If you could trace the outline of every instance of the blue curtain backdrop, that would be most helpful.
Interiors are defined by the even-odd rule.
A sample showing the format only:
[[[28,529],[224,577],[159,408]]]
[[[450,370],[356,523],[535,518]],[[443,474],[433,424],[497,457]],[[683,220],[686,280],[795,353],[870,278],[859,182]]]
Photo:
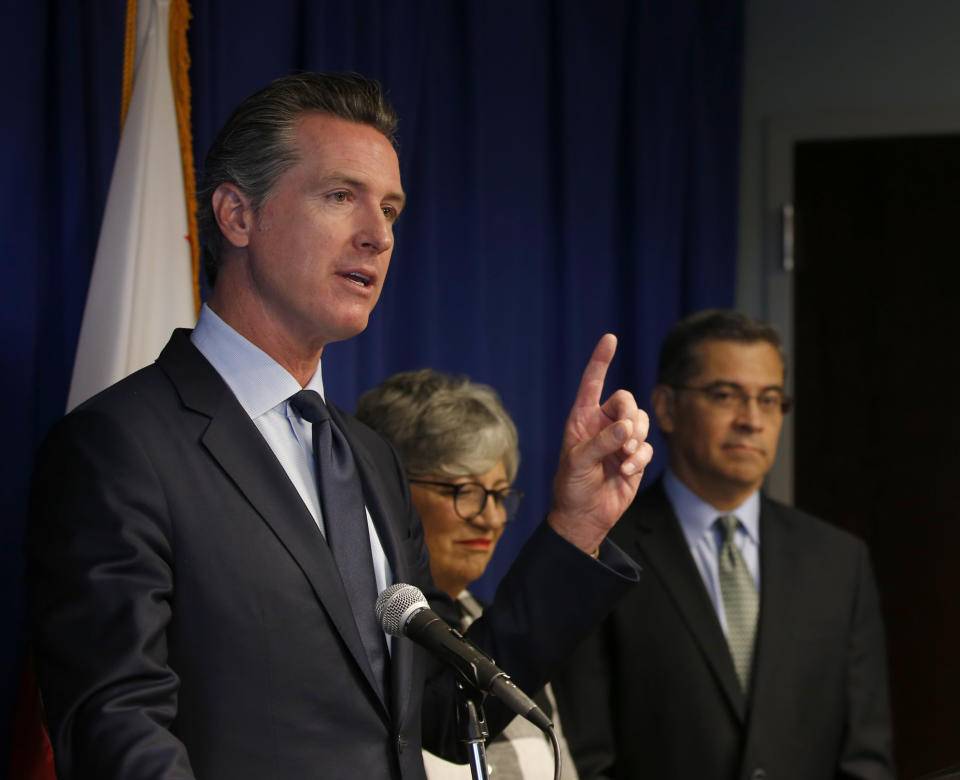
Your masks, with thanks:
[[[733,303],[742,31],[740,0],[523,0],[315,1],[194,0],[191,33],[194,138],[198,162],[234,104],[277,76],[303,69],[358,70],[383,81],[400,113],[401,171],[410,202],[397,228],[397,246],[383,297],[364,335],[324,351],[324,379],[331,398],[350,410],[360,393],[395,371],[427,366],[470,375],[497,388],[518,425],[523,456],[518,482],[528,497],[517,525],[508,531],[478,591],[489,595],[521,543],[546,512],[561,429],[585,361],[602,332],[618,333],[621,343],[606,386],[631,388],[645,407],[654,376],[658,342],[676,319],[692,310]],[[1,635],[3,735],[24,643],[22,541],[30,463],[39,440],[62,413],[104,203],[118,137],[125,0],[46,1],[5,8],[0,33],[7,103],[2,124],[2,235],[5,404],[8,433],[3,454],[2,594],[5,628]],[[664,466],[661,446],[653,470]]]

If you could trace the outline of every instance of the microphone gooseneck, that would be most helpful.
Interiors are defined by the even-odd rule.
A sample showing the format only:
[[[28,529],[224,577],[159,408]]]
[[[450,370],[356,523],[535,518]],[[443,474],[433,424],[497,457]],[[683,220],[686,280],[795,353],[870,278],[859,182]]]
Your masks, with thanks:
[[[384,631],[392,636],[409,638],[452,667],[464,682],[475,689],[495,696],[511,710],[527,719],[544,731],[552,732],[553,724],[536,703],[513,683],[507,674],[484,653],[443,620],[432,610],[422,592],[413,585],[397,583],[384,589],[377,599],[375,611]]]

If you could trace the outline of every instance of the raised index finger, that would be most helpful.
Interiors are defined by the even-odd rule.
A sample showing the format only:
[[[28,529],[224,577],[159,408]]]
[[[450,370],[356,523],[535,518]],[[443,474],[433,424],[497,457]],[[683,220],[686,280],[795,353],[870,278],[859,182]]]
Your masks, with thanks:
[[[584,370],[574,403],[574,407],[593,406],[598,406],[600,401],[607,371],[616,350],[617,340],[615,335],[608,333],[603,335],[597,344]]]

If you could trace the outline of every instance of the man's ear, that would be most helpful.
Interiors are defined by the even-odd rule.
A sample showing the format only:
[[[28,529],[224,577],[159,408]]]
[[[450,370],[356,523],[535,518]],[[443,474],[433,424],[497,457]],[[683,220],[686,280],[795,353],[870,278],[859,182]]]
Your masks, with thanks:
[[[668,385],[658,384],[654,388],[651,394],[651,407],[661,431],[665,434],[673,433],[676,400],[674,389]]]
[[[235,247],[244,247],[248,245],[251,233],[255,228],[255,215],[248,196],[244,193],[233,183],[222,183],[217,187],[212,196],[212,206],[215,217],[222,233],[228,242]]]

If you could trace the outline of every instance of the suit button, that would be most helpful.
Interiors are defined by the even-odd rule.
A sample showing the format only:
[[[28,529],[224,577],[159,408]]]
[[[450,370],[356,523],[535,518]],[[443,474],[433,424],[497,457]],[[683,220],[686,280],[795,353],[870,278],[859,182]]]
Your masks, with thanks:
[[[751,776],[751,780],[767,780],[767,774],[765,770],[761,768],[757,768],[753,770]]]
[[[398,735],[396,740],[397,750],[399,754],[403,753],[406,746],[407,742],[404,736],[402,734]]]

